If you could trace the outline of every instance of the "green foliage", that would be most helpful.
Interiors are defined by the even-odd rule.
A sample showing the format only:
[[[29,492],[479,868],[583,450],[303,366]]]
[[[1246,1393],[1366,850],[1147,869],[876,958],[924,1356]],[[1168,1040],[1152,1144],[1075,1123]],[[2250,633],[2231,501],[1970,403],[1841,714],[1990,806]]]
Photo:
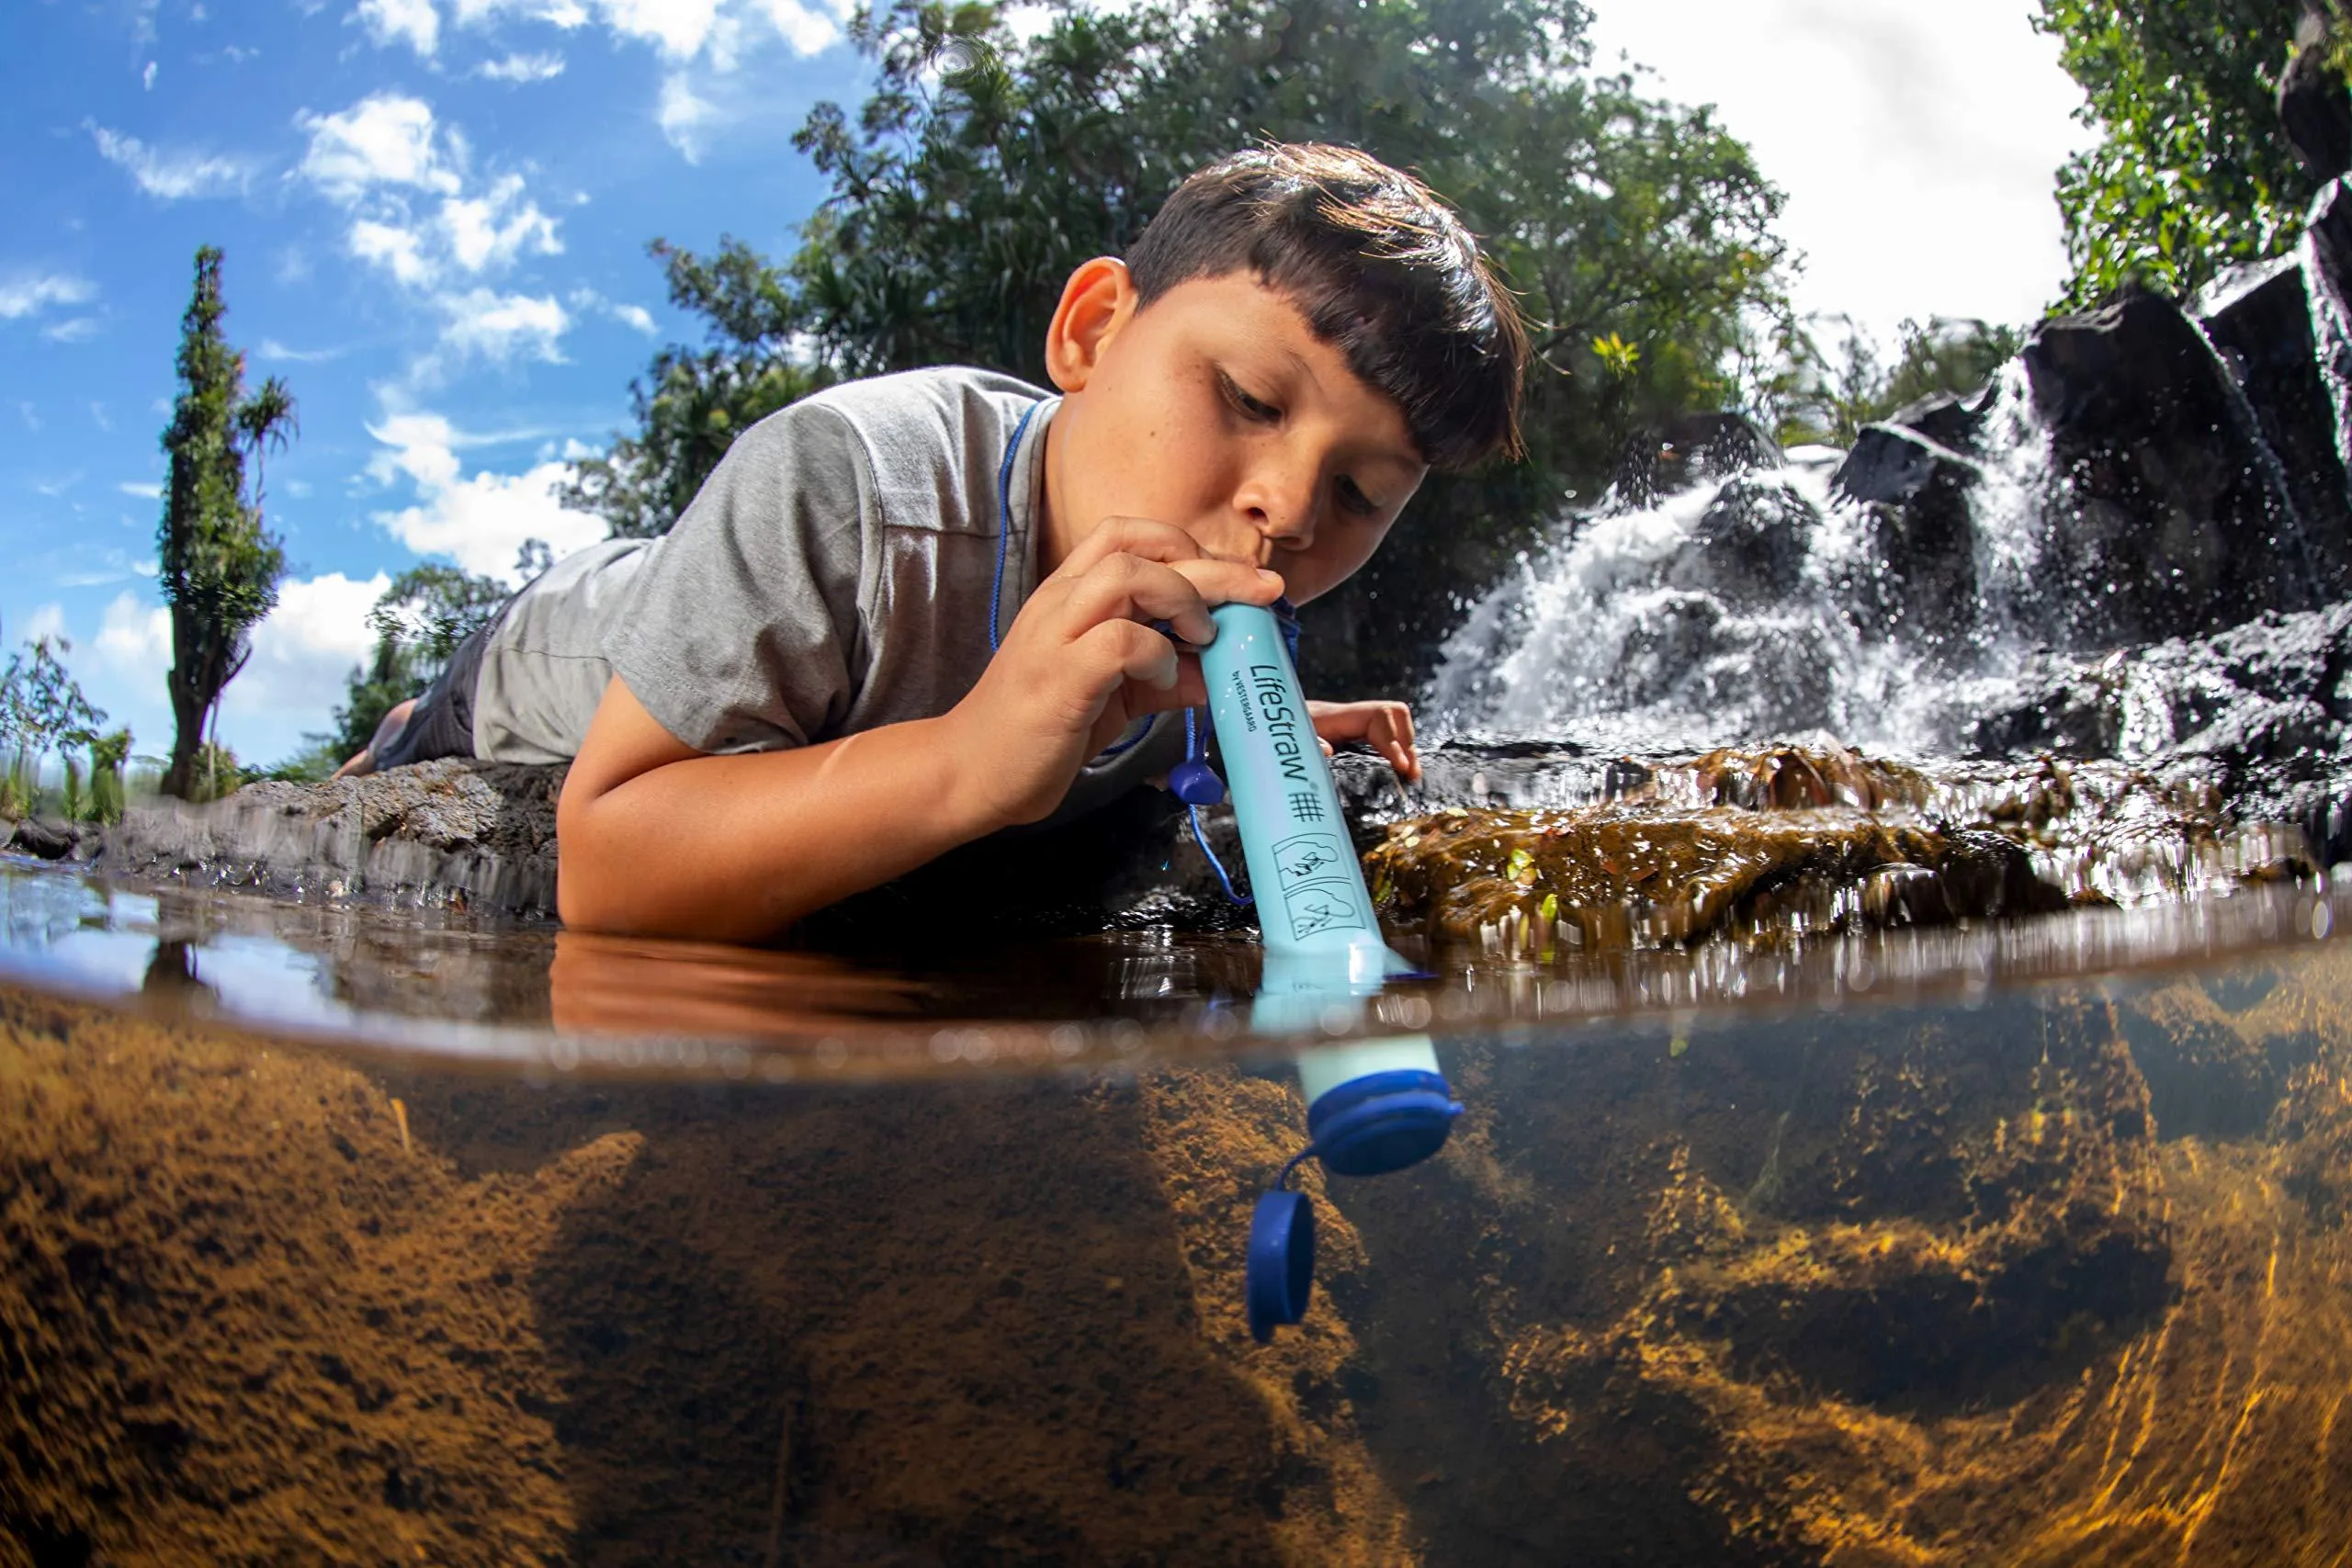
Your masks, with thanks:
[[[2314,187],[2278,126],[2274,96],[2294,48],[2298,9],[2279,0],[2041,0],[2036,27],[2061,40],[2063,63],[2088,96],[2077,118],[2102,134],[2100,144],[2070,159],[2060,173],[2057,191],[2074,274],[2063,303],[2073,310],[2092,308],[2132,281],[2185,297],[2233,264],[2278,254],[2293,243]]]
[[[796,353],[789,302],[767,298],[779,285],[747,247],[729,239],[710,262],[656,242],[650,249],[668,268],[672,302],[703,314],[710,323],[714,344],[698,352],[673,345],[659,352],[648,375],[630,385],[636,434],[619,436],[607,453],[577,463],[559,496],[565,505],[604,517],[615,537],[645,537],[665,533],[688,504],[737,434],[771,412],[828,384],[834,377]]]
[[[260,772],[244,768],[229,747],[209,739],[198,748],[192,760],[187,786],[180,797],[195,805],[225,798],[242,787],[266,775]]]
[[[58,754],[66,774],[65,809],[68,816],[79,816],[80,796],[79,762],[74,752],[96,743],[107,716],[86,700],[59,655],[72,651],[67,639],[43,637],[27,643],[0,671],[0,814],[18,818],[31,814],[39,805],[40,764],[51,752]]]
[[[264,779],[307,784],[323,783],[330,780],[348,754],[340,750],[337,736],[313,734],[305,737],[306,746],[264,771],[261,775]]]
[[[131,750],[132,734],[127,728],[119,728],[93,739],[88,744],[91,819],[109,823],[120,820],[125,804],[124,767]]]
[[[1836,362],[1807,340],[1803,379],[1781,408],[1777,434],[1784,446],[1817,442],[1849,447],[1863,427],[1922,400],[1942,394],[1964,396],[1982,389],[2025,344],[2021,331],[1972,318],[1935,317],[1925,324],[1907,319],[1899,325],[1899,355],[1891,369],[1882,362],[1877,347],[1849,321]]]
[[[243,355],[229,344],[222,331],[221,252],[209,245],[197,251],[195,285],[176,359],[179,391],[162,444],[171,461],[164,509],[158,531],[160,587],[171,613],[174,661],[168,679],[176,732],[164,788],[190,799],[193,769],[221,693],[250,656],[250,631],[274,606],[286,563],[278,543],[263,526],[261,473],[266,451],[282,447],[296,430],[293,400],[282,381],[271,377],[249,398],[243,389]],[[246,473],[247,457],[254,459],[251,487]]]
[[[1782,198],[1711,115],[1645,97],[1634,77],[1590,73],[1583,8],[1535,0],[1150,0],[1115,16],[1054,0],[1044,29],[1023,39],[990,6],[893,0],[856,19],[852,36],[879,69],[875,90],[855,114],[820,104],[795,139],[832,187],[783,266],[730,239],[710,258],[662,244],[673,301],[712,323],[709,355],[668,350],[638,396],[641,430],[577,479],[573,498],[629,533],[666,529],[725,442],[767,402],[738,394],[777,366],[820,366],[852,376],[952,362],[988,366],[1045,382],[1044,336],[1068,273],[1091,255],[1123,253],[1185,174],[1260,137],[1352,144],[1424,175],[1480,234],[1532,316],[1537,356],[1525,422],[1532,461],[1515,469],[1433,478],[1368,572],[1310,613],[1312,672],[1327,693],[1391,688],[1411,673],[1406,654],[1432,645],[1465,596],[1576,494],[1598,492],[1634,426],[1682,411],[1747,400],[1792,326],[1783,290],[1783,245],[1770,231]]]

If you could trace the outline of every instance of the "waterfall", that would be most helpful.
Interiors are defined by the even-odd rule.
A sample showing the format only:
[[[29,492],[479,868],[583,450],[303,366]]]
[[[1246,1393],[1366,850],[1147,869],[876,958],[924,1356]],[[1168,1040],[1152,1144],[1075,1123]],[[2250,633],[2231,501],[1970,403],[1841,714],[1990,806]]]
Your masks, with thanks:
[[[1977,457],[1952,457],[1969,474],[1961,537],[1916,541],[1908,547],[1964,561],[1975,585],[1973,604],[1905,608],[1928,591],[1901,581],[1904,563],[1891,560],[1882,512],[1842,494],[1831,481],[1843,453],[1799,447],[1781,468],[1714,479],[1643,507],[1570,519],[1551,548],[1524,557],[1510,578],[1485,595],[1444,648],[1424,705],[1433,738],[1551,738],[1601,750],[1663,752],[1773,739],[1833,739],[1904,756],[1951,752],[1966,710],[1980,708],[1989,671],[2010,669],[2046,636],[2050,609],[2040,570],[2048,529],[2049,445],[2020,366],[2004,368],[1981,421]]]

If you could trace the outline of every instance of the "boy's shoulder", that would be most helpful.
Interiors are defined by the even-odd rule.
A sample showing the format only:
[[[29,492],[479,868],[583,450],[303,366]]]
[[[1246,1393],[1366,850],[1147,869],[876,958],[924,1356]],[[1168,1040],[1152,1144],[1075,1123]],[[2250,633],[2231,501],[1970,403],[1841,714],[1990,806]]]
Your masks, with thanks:
[[[934,472],[940,463],[983,458],[993,465],[1025,412],[1049,398],[1049,393],[1014,377],[978,367],[950,367],[891,373],[837,383],[786,406],[759,422],[741,438],[756,446],[774,444],[787,447],[852,436],[865,451],[879,479],[905,468]]]

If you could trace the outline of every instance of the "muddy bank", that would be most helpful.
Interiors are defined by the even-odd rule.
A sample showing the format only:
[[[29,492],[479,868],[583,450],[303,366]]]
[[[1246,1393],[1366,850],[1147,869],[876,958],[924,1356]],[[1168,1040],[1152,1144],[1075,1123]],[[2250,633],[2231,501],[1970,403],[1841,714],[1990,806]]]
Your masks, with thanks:
[[[1306,1330],[1253,1348],[1239,1314],[1239,1259],[1250,1200],[1299,1138],[1290,1081],[1223,1069],[858,1091],[528,1086],[276,1047],[6,993],[0,1020],[0,1562],[999,1562],[1946,1563],[2322,1561],[2351,1530],[2352,1460],[2327,1440],[2351,1372],[2352,963],[2331,952],[2160,984],[1994,998],[1977,1009],[1589,1031],[1556,1048],[1452,1047],[1448,1068],[1471,1111],[1446,1154],[1417,1173],[1315,1190],[1325,1248]]]

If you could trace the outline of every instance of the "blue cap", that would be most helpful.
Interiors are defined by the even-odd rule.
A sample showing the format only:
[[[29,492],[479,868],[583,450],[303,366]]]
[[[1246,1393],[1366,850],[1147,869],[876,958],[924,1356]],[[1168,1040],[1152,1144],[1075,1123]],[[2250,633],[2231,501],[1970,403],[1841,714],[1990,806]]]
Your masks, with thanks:
[[[1441,1149],[1463,1107],[1453,1100],[1442,1076],[1419,1070],[1396,1070],[1365,1075],[1328,1090],[1308,1108],[1308,1122],[1314,1153],[1329,1171],[1343,1176],[1371,1176],[1396,1171],[1424,1160]]]
[[[1261,1344],[1270,1342],[1277,1326],[1296,1324],[1304,1318],[1311,1293],[1315,1247],[1314,1216],[1308,1198],[1301,1192],[1279,1189],[1261,1195],[1255,1207],[1246,1258],[1246,1312],[1252,1338]]]
[[[1226,789],[1222,780],[1205,761],[1189,757],[1170,769],[1168,786],[1185,805],[1196,807],[1213,807],[1223,803],[1226,798]]]

